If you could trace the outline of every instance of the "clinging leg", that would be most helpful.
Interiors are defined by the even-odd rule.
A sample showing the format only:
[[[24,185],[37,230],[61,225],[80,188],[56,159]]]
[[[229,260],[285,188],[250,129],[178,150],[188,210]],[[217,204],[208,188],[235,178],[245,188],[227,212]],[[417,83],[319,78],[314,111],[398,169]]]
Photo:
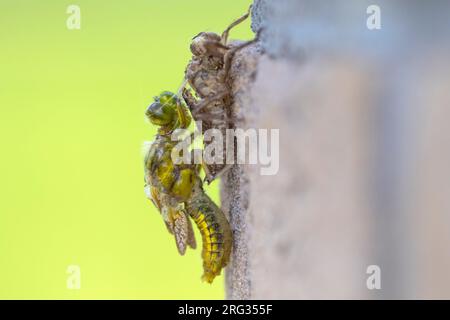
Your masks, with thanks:
[[[233,58],[237,51],[241,50],[246,47],[258,41],[261,33],[259,30],[254,39],[251,40],[234,47],[227,52],[224,57],[224,73],[223,75],[224,79],[228,79],[229,72],[231,67],[231,65]]]
[[[229,33],[231,29],[239,24],[245,20],[249,17],[251,11],[252,5],[250,5],[247,13],[237,19],[230,24],[221,35],[221,42],[223,45],[227,45],[228,37]]]

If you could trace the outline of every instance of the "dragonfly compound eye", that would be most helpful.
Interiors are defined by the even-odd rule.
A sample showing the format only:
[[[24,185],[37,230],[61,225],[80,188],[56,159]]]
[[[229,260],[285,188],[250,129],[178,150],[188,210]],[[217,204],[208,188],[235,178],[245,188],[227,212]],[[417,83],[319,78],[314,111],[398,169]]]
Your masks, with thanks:
[[[176,97],[172,93],[165,92],[158,97],[155,97],[155,101],[148,107],[146,111],[146,115],[152,124],[163,126],[168,125],[172,123],[177,120]]]

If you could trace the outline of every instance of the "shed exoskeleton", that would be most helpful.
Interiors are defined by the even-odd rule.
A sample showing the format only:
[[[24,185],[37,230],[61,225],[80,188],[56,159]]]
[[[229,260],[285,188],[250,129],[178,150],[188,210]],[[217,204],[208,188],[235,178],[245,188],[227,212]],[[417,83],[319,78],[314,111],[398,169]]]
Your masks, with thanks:
[[[231,108],[233,103],[232,90],[232,86],[229,76],[232,60],[236,52],[253,43],[256,39],[243,43],[238,44],[228,43],[228,37],[230,30],[249,17],[251,9],[251,5],[249,11],[245,14],[231,23],[221,35],[211,32],[202,32],[194,37],[190,46],[192,57],[185,71],[185,82],[180,90],[188,106],[195,121],[201,121],[202,125],[202,133],[210,129],[216,129],[221,132],[223,139],[223,154],[215,154],[214,163],[205,163],[203,164],[206,175],[206,181],[209,183],[228,170],[231,164],[226,164],[226,129],[233,128],[234,124],[233,114]],[[214,141],[204,141],[205,148]]]

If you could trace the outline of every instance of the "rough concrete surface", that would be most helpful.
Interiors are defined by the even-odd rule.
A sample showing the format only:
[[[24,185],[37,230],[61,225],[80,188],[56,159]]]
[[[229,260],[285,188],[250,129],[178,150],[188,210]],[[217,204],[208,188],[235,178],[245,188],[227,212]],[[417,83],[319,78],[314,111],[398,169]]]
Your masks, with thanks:
[[[231,168],[222,178],[221,189],[222,208],[228,215],[234,238],[232,255],[230,264],[226,272],[226,284],[227,298],[232,299],[249,299],[251,286],[249,272],[249,252],[248,245],[249,241],[247,224],[248,210],[249,182],[245,168],[241,165],[234,164]],[[260,54],[260,50],[257,43],[237,52],[234,58],[231,73],[231,77],[233,85],[234,105],[232,106],[233,110],[233,116],[236,120],[235,124],[237,128],[247,128],[248,115],[253,112],[248,108],[251,106],[249,91],[254,80],[257,64]]]
[[[232,70],[236,103],[233,107],[241,128],[280,129],[279,172],[271,176],[261,176],[257,166],[235,166],[222,178],[222,206],[229,216],[235,238],[231,262],[226,273],[227,297],[231,299],[430,298],[450,298],[450,253],[448,249],[450,224],[449,131],[450,108],[448,55],[448,19],[442,18],[450,9],[450,2],[438,0],[433,7],[419,0],[378,1],[382,15],[383,28],[376,31],[368,30],[366,9],[373,2],[364,0],[255,0],[252,15],[252,30],[262,32],[260,43],[237,54]],[[381,289],[369,290],[366,282],[369,276],[366,271],[371,264],[381,269]]]

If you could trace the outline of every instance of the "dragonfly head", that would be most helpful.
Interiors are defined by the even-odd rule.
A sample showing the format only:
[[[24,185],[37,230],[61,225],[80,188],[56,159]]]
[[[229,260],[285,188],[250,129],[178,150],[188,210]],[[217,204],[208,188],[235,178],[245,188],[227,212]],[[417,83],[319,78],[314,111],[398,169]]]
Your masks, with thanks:
[[[176,122],[178,116],[177,113],[177,99],[176,95],[170,92],[164,92],[159,96],[154,98],[154,102],[148,107],[145,114],[152,124],[159,126],[169,126]]]

